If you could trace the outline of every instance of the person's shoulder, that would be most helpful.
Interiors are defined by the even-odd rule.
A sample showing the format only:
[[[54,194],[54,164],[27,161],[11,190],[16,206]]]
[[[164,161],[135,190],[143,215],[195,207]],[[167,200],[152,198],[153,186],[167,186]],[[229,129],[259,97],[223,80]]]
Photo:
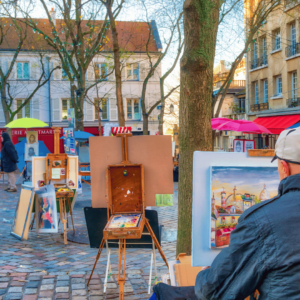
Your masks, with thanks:
[[[280,195],[275,196],[275,197],[257,204],[249,208],[243,213],[239,219],[239,221],[241,221],[248,218],[250,216],[257,212],[262,208],[272,203],[278,199],[279,199],[281,195]]]

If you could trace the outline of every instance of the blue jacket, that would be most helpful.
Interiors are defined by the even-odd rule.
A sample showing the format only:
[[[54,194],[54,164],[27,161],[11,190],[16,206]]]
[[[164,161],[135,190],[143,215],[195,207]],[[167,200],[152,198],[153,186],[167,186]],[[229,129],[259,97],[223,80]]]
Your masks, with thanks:
[[[9,136],[5,131],[2,135],[3,139],[1,157],[1,170],[2,170],[7,173],[14,172],[17,168],[18,156],[14,146]]]
[[[300,299],[300,173],[286,178],[280,182],[278,196],[254,206],[245,211],[239,219],[238,225],[231,235],[230,245],[221,251],[214,261],[210,269],[200,272],[197,276],[195,287],[195,293],[200,300],[211,299],[225,300],[244,299],[257,289],[260,293],[259,300],[274,299],[280,300],[287,299],[291,300]]]

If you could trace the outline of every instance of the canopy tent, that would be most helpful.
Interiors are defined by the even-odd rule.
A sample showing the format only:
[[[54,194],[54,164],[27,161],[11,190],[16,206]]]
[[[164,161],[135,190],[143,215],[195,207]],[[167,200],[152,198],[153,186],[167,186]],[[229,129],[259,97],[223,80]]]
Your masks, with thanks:
[[[89,138],[90,137],[94,136],[93,134],[83,131],[77,130],[79,131],[74,131],[74,137],[76,141],[83,142],[87,141]],[[59,139],[65,139],[65,137],[63,136]]]
[[[259,117],[252,122],[254,122],[265,127],[270,130],[272,134],[278,134],[278,135],[284,130],[294,125],[300,121],[300,114],[296,114],[294,115],[273,116],[267,117]]]
[[[11,128],[38,128],[49,127],[49,125],[40,120],[32,118],[21,118],[10,122],[4,127]]]
[[[25,166],[25,161],[24,157],[25,149],[25,143],[27,142],[26,138],[22,140],[22,141],[15,145],[15,148],[18,154],[19,160],[19,161],[17,164],[19,170],[21,173]],[[43,141],[38,141],[39,143],[39,156],[45,156],[50,152],[46,146],[45,145]]]

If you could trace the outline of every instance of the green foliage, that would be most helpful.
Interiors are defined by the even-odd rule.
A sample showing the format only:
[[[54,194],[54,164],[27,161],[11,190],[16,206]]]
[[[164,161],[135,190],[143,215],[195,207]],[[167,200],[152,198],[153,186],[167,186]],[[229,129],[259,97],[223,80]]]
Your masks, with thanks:
[[[255,200],[254,198],[255,204],[261,203],[261,200],[257,198],[259,197],[255,196]]]

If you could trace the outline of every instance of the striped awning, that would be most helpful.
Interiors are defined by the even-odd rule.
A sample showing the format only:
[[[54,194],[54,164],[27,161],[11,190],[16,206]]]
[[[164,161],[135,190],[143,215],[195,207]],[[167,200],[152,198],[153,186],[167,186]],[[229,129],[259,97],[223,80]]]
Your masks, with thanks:
[[[131,133],[131,127],[112,127],[112,131],[113,135],[116,135],[118,133]]]

